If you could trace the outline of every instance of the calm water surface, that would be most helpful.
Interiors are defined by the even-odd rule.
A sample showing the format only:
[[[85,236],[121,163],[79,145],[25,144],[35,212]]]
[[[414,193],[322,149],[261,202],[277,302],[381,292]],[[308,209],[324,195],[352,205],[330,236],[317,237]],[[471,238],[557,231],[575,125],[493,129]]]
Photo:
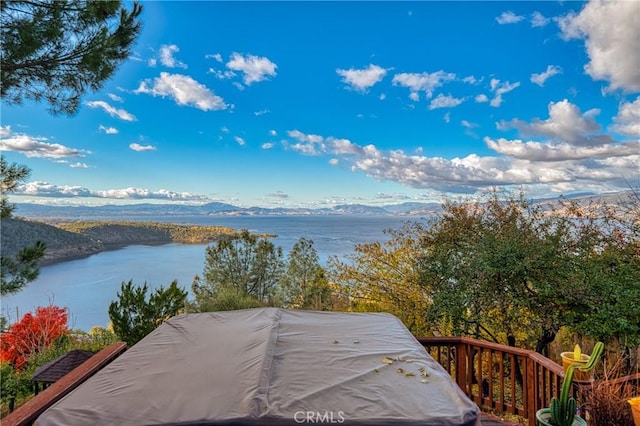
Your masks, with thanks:
[[[194,275],[202,273],[206,245],[167,244],[159,246],[130,246],[116,250],[104,252],[85,258],[42,267],[40,277],[16,295],[3,297],[1,301],[2,314],[11,321],[38,306],[44,306],[51,303],[69,308],[71,327],[86,330],[95,325],[105,326],[108,322],[108,305],[115,298],[123,281],[133,280],[135,284],[148,283],[150,288],[169,285],[172,280],[178,280],[178,284],[189,289]],[[325,264],[329,256],[336,255],[341,257],[351,252],[357,243],[387,240],[388,236],[383,231],[390,228],[398,229],[408,219],[395,217],[309,216],[289,217],[241,217],[166,216],[162,217],[127,217],[128,220],[160,221],[177,223],[226,226],[238,229],[246,228],[253,232],[277,234],[273,242],[287,253],[299,238],[304,237],[313,240],[321,262]]]

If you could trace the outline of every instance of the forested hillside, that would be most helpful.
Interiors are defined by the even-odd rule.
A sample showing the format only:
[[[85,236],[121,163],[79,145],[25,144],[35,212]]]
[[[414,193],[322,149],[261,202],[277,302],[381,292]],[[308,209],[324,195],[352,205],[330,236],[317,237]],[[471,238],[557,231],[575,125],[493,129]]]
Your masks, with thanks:
[[[235,233],[234,229],[214,226],[195,226],[145,222],[100,221],[69,222],[50,224],[13,218],[4,218],[1,225],[1,248],[4,256],[14,256],[20,248],[32,245],[37,241],[42,241],[47,245],[43,265],[89,255],[105,250],[133,244],[163,244],[172,242],[189,243],[207,243],[213,241],[223,235],[231,235]]]

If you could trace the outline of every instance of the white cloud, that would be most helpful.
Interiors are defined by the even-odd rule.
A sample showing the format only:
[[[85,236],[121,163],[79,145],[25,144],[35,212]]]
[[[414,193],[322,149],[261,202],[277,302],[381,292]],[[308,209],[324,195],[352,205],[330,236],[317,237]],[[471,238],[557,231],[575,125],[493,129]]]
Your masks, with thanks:
[[[267,150],[265,149],[270,149],[274,147],[275,145],[275,143],[271,142],[266,142],[261,145],[261,148]]]
[[[217,53],[215,54],[209,54],[205,55],[205,58],[209,59],[213,59],[220,63],[223,62],[223,59],[221,54]]]
[[[74,168],[83,168],[85,169],[90,167],[85,163],[77,162],[75,163],[73,163],[69,164],[69,167]]]
[[[329,160],[329,164],[333,166],[335,166],[339,164],[339,159],[335,158],[333,158]]]
[[[130,143],[129,148],[135,151],[141,152],[148,151],[155,151],[157,147],[150,145],[141,145],[137,143]]]
[[[98,131],[102,131],[107,134],[118,134],[118,129],[117,129],[114,127],[106,127],[103,125],[99,125],[98,129],[100,130]]]
[[[475,97],[475,101],[478,103],[484,103],[489,101],[488,97],[484,94],[480,94]]]
[[[513,128],[518,129],[523,135],[538,136],[544,136],[558,142],[564,142],[576,146],[589,146],[601,144],[607,144],[612,142],[611,138],[606,135],[597,135],[596,133],[600,130],[600,126],[593,118],[600,111],[596,109],[590,110],[582,114],[577,106],[566,99],[555,103],[551,101],[548,106],[549,118],[545,120],[534,119],[531,124],[517,119],[509,121],[502,121],[498,123],[498,128],[502,130]]]
[[[326,148],[323,137],[319,135],[302,133],[298,130],[292,130],[287,132],[288,136],[295,139],[297,142],[293,144],[286,144],[285,146],[295,151],[297,151],[305,155],[319,155],[324,152],[325,152]]]
[[[21,153],[28,157],[35,158],[60,159],[65,158],[74,158],[85,157],[86,154],[90,154],[90,151],[72,148],[56,143],[49,143],[45,137],[35,137],[22,133],[12,133],[9,126],[2,128],[0,143],[0,151],[11,151]]]
[[[85,104],[91,108],[101,108],[111,116],[126,121],[136,121],[136,117],[132,114],[123,109],[118,109],[112,106],[108,103],[104,101],[90,101]]]
[[[491,89],[494,93],[494,97],[490,100],[490,105],[494,107],[499,107],[503,100],[502,95],[507,93],[511,91],[520,86],[520,83],[518,82],[512,84],[507,81],[502,83],[497,79],[491,79],[490,84]]]
[[[61,186],[41,181],[35,181],[19,186],[15,194],[22,195],[59,198],[82,197],[90,197],[110,199],[133,199],[137,200],[144,199],[174,200],[185,201],[208,201],[208,197],[185,192],[176,192],[165,189],[154,191],[146,189],[132,187],[120,189],[94,190],[79,186]]]
[[[640,137],[640,95],[634,102],[626,102],[620,105],[618,113],[613,119],[614,123],[610,128],[614,132],[630,136],[635,136]]]
[[[150,58],[147,63],[151,67],[156,67],[157,63],[157,59],[153,58]]]
[[[227,68],[235,71],[239,71],[243,73],[243,81],[247,86],[257,82],[265,80],[269,77],[276,76],[276,71],[277,65],[267,58],[250,55],[243,56],[242,54],[234,52],[231,56],[230,61],[226,63]]]
[[[153,96],[170,97],[174,99],[178,105],[186,105],[194,107],[204,111],[215,110],[223,110],[228,107],[224,102],[223,98],[214,94],[207,87],[188,76],[180,74],[170,74],[163,71],[158,78],[141,82],[139,87],[133,93],[145,93]]]
[[[443,119],[446,123],[450,123],[451,119],[450,116],[450,112],[448,112],[444,114]]]
[[[475,128],[480,126],[476,123],[473,123],[466,120],[462,120],[461,123],[462,126],[467,128],[470,129]]]
[[[419,101],[420,97],[418,93],[419,92],[411,92],[409,96],[409,97],[412,101],[417,102]]]
[[[379,97],[380,100],[384,100],[386,99],[386,95],[383,93],[381,93]]]
[[[533,73],[531,76],[531,82],[532,82],[542,87],[547,79],[562,72],[562,68],[558,66],[548,65],[546,70],[541,73]]]
[[[455,79],[456,75],[452,73],[448,73],[442,70],[431,73],[424,72],[422,73],[401,73],[394,75],[392,82],[394,86],[400,86],[409,88],[412,94],[423,90],[426,93],[428,98],[431,98],[435,89],[442,86],[445,83]]]
[[[224,133],[229,133],[230,130],[225,126],[223,126],[220,130]]]
[[[563,142],[559,143],[545,143],[532,141],[524,142],[520,140],[507,140],[503,138],[496,140],[486,137],[485,142],[489,148],[501,154],[507,155],[515,158],[533,161],[561,161],[600,158],[623,157],[640,153],[640,142],[630,142],[618,144],[613,143],[595,146],[585,146],[577,147],[568,143]]]
[[[269,131],[269,135],[274,136],[278,135],[277,134],[277,132],[276,131],[272,129],[272,130]]]
[[[172,44],[170,45],[162,45],[160,48],[160,53],[159,58],[161,63],[165,66],[171,68],[177,67],[186,69],[187,65],[172,56],[180,50],[176,44]]]
[[[9,125],[3,126],[0,125],[0,137],[5,137],[10,135],[11,133],[11,128]]]
[[[539,12],[538,11],[534,11],[531,16],[531,26],[535,28],[536,27],[543,27],[547,25],[550,21],[550,19],[546,17]]]
[[[578,15],[572,12],[556,20],[565,39],[584,39],[589,61],[585,66],[585,72],[596,80],[604,80],[610,83],[609,90],[621,89],[627,91],[640,91],[640,49],[637,44],[640,39],[640,1],[609,1],[591,0]]]
[[[464,99],[456,98],[450,95],[444,95],[440,94],[430,102],[429,109],[430,110],[442,108],[452,108],[457,106],[464,102]]]
[[[120,102],[120,103],[124,102],[124,99],[121,97],[112,93],[108,93],[107,96],[112,100],[116,102]]]
[[[224,71],[216,70],[213,68],[209,68],[208,72],[206,73],[213,74],[214,74],[216,78],[223,80],[225,79],[229,79],[235,77],[237,74],[235,72],[228,70]]]
[[[234,136],[234,139],[238,145],[243,146],[247,143],[246,142],[242,137],[238,136]]]
[[[507,24],[512,24],[517,23],[523,20],[524,16],[517,15],[511,11],[505,11],[507,12],[503,12],[500,16],[496,17],[496,21],[500,24],[502,25]]]
[[[270,113],[271,111],[267,109],[262,109],[264,110],[256,111],[254,113],[255,116],[259,116]]]
[[[341,76],[343,82],[356,91],[365,92],[371,87],[383,79],[387,72],[387,70],[377,65],[370,64],[368,68],[360,69],[351,68],[347,70],[343,69],[336,69],[337,74]]]
[[[482,81],[482,77],[479,81],[476,77],[472,75],[464,78],[461,80],[465,83],[474,85],[478,84]]]

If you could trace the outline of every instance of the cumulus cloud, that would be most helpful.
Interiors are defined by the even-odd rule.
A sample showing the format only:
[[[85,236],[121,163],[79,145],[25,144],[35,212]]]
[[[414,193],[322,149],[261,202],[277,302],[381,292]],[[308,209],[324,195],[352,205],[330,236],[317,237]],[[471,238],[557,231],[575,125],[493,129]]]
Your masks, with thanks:
[[[141,145],[137,143],[130,143],[129,148],[135,151],[141,152],[148,151],[155,151],[157,147],[150,145]]]
[[[482,77],[481,79],[477,79],[475,76],[471,75],[464,78],[461,80],[465,83],[474,85],[478,84],[482,81]]]
[[[624,157],[640,153],[640,142],[630,142],[617,144],[613,143],[595,146],[585,146],[577,147],[568,143],[545,143],[532,141],[524,142],[520,140],[509,140],[502,138],[496,140],[486,137],[485,142],[489,148],[501,154],[507,155],[515,158],[533,161],[560,161],[599,158]]]
[[[503,12],[500,16],[496,17],[496,21],[501,25],[508,24],[514,24],[519,22],[523,20],[525,16],[517,15],[511,11],[505,11],[507,12]]]
[[[292,144],[287,143],[285,146],[295,151],[297,151],[305,155],[319,155],[325,151],[324,137],[314,134],[306,134],[296,129],[287,132],[288,136],[294,139],[296,142]]]
[[[442,70],[431,73],[424,72],[422,73],[403,73],[395,74],[391,83],[395,86],[400,86],[410,88],[410,95],[422,91],[426,93],[428,98],[431,98],[434,90],[447,82],[455,80],[456,75],[452,73],[448,73]]]
[[[123,109],[119,109],[112,106],[108,103],[104,101],[91,101],[84,103],[91,108],[99,108],[103,110],[113,117],[118,118],[125,121],[135,121],[136,117],[132,114]]]
[[[349,68],[351,69],[337,69],[336,73],[342,77],[342,81],[349,87],[354,90],[362,92],[366,92],[371,87],[382,80],[387,73],[387,70],[377,65],[371,64],[367,68],[361,69]]]
[[[609,90],[621,89],[625,91],[640,91],[640,50],[637,45],[640,38],[640,3],[636,1],[609,1],[593,0],[586,4],[579,14],[572,12],[556,20],[565,39],[584,39],[589,61],[584,68],[586,73],[596,80],[604,80],[610,83]]]
[[[269,77],[276,76],[276,71],[277,65],[266,57],[261,57],[249,54],[245,56],[239,53],[234,52],[226,66],[233,71],[238,71],[243,73],[243,80],[246,86],[265,80]]]
[[[490,82],[490,88],[494,93],[494,97],[490,100],[490,105],[494,107],[499,107],[503,100],[501,96],[515,89],[520,86],[520,83],[518,82],[511,84],[509,81],[503,82],[497,79],[492,79]]]
[[[163,71],[158,78],[151,80],[144,80],[134,92],[135,94],[144,93],[154,96],[167,97],[173,98],[178,105],[185,105],[194,107],[204,111],[217,110],[225,110],[228,106],[221,97],[216,95],[205,86],[189,76],[180,74],[170,74]]]
[[[8,125],[2,128],[0,143],[0,151],[9,151],[18,152],[28,157],[35,158],[60,159],[65,158],[75,158],[84,157],[91,152],[84,150],[71,148],[58,143],[49,143],[47,137],[36,137],[21,133],[13,133]]]
[[[432,99],[429,106],[429,110],[437,109],[442,108],[452,108],[457,106],[464,102],[464,99],[456,98],[450,95],[446,95],[439,94],[436,98]]]
[[[89,167],[86,163],[76,162],[77,163],[73,163],[69,164],[69,167],[74,168],[89,168]]]
[[[536,27],[543,27],[547,25],[550,21],[550,19],[546,17],[539,12],[538,11],[534,11],[531,16],[531,26],[535,28]]]
[[[178,46],[174,44],[169,45],[161,45],[159,53],[159,57],[161,64],[167,67],[172,68],[177,67],[186,69],[187,65],[180,61],[176,59],[173,55],[180,50]]]
[[[485,103],[489,101],[488,97],[484,94],[479,94],[474,98],[477,103]]]
[[[103,125],[99,125],[98,129],[103,132],[107,134],[116,134],[118,133],[118,129],[114,127],[106,127]]]
[[[23,195],[45,197],[63,198],[82,197],[89,197],[111,199],[133,199],[137,200],[146,199],[170,200],[183,201],[208,201],[208,197],[187,192],[176,192],[165,189],[154,191],[147,189],[131,187],[121,189],[91,190],[85,187],[78,186],[56,185],[41,181],[35,181],[19,186],[16,191],[16,195]]]
[[[238,136],[234,136],[234,139],[238,145],[243,146],[247,143],[245,141],[242,137]]]
[[[261,145],[261,148],[267,150],[267,149],[271,149],[276,145],[272,142],[266,142]]]
[[[517,119],[509,121],[501,121],[497,124],[499,129],[504,130],[511,128],[518,129],[523,136],[545,136],[553,141],[564,142],[576,146],[587,146],[611,143],[612,139],[608,135],[596,134],[601,129],[599,124],[595,121],[594,116],[598,114],[599,110],[593,109],[582,114],[579,108],[574,104],[565,99],[558,102],[550,102],[548,106],[549,118],[545,120],[535,119],[530,123]]]
[[[531,81],[536,84],[542,87],[546,81],[548,79],[553,76],[562,73],[562,67],[552,65],[548,65],[547,69],[541,73],[533,73],[531,76]]]
[[[278,135],[277,134],[276,130],[273,130],[273,129],[269,131],[269,135],[274,136]]]
[[[610,130],[623,135],[640,137],[640,95],[634,102],[625,102],[620,105],[618,113],[613,119],[614,123],[610,128]]]

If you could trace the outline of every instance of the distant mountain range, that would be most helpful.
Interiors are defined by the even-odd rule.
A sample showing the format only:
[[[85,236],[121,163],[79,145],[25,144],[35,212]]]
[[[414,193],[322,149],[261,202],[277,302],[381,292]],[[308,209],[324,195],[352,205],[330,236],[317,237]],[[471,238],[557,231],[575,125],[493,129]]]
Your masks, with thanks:
[[[327,208],[275,208],[253,207],[246,208],[218,202],[214,202],[202,205],[162,204],[141,203],[137,204],[91,206],[59,206],[24,203],[17,203],[16,215],[29,218],[123,217],[130,216],[196,216],[200,215],[219,216],[280,216],[293,215],[297,216],[312,215],[363,215],[424,216],[438,213],[441,209],[441,203],[431,203],[409,202],[394,205],[376,206],[357,204],[348,204],[338,205]],[[575,199],[584,204],[592,201],[616,204],[629,196],[630,191],[622,191],[617,193],[603,194],[584,193],[574,194],[565,198]],[[558,201],[559,197],[536,200],[538,202],[551,202]]]

